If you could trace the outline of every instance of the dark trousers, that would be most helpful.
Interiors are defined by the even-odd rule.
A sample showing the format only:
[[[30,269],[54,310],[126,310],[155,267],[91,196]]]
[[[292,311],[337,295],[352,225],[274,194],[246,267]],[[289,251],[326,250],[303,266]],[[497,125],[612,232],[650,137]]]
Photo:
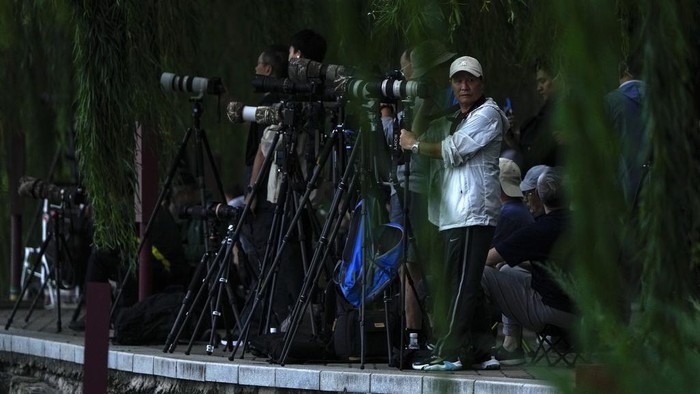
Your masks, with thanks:
[[[446,230],[442,232],[445,244],[445,259],[441,281],[447,285],[443,287],[445,291],[437,295],[436,318],[436,327],[439,340],[437,350],[439,355],[446,357],[455,357],[468,347],[474,345],[472,337],[473,330],[482,328],[477,326],[477,322],[481,325],[484,308],[484,295],[481,285],[481,281],[486,259],[495,228],[491,226],[471,226]],[[448,310],[442,309],[449,304]]]

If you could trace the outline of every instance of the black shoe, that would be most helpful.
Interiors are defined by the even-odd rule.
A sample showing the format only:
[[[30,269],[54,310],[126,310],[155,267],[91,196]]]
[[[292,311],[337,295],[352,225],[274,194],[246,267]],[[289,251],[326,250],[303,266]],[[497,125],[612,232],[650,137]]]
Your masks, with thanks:
[[[501,346],[495,349],[493,353],[495,357],[502,365],[506,365],[511,366],[524,364],[526,361],[523,349],[519,347],[512,351],[507,350]]]
[[[439,360],[441,360],[441,358],[433,354],[430,354],[425,357],[419,358],[415,360],[412,364],[412,368],[415,370],[422,370],[426,367]]]
[[[474,347],[469,347],[459,356],[465,366],[470,367],[475,370],[499,370],[501,365],[497,359],[491,355],[490,351],[480,350]]]

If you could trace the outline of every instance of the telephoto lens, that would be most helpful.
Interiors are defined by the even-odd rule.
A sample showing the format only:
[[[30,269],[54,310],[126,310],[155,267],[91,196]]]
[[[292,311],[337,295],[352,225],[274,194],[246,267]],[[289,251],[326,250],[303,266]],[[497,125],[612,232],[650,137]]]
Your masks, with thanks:
[[[165,72],[161,75],[160,81],[162,90],[167,93],[176,92],[183,92],[192,93],[198,95],[210,94],[217,95],[221,94],[225,92],[222,82],[220,78],[207,78],[191,76],[179,76],[173,73]]]

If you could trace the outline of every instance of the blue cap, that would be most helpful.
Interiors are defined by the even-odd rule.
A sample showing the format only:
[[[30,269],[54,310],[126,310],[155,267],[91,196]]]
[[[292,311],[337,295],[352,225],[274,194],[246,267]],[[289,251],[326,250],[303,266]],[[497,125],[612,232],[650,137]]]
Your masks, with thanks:
[[[525,176],[520,184],[520,188],[523,192],[535,189],[537,185],[537,181],[539,177],[545,170],[549,168],[548,166],[544,165],[536,165],[528,170]]]

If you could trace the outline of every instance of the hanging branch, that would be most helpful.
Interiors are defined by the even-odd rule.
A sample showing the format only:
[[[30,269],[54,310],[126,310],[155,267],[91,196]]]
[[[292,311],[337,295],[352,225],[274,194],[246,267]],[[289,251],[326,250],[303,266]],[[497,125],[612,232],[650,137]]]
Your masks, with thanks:
[[[123,251],[133,250],[135,173],[134,164],[134,134],[135,120],[133,116],[132,97],[127,54],[129,50],[126,26],[126,9],[128,3],[121,2],[83,0],[75,2],[76,42],[74,48],[77,85],[77,109],[76,113],[77,151],[85,188],[88,192],[93,211],[95,227],[94,241],[98,247],[113,248]]]

